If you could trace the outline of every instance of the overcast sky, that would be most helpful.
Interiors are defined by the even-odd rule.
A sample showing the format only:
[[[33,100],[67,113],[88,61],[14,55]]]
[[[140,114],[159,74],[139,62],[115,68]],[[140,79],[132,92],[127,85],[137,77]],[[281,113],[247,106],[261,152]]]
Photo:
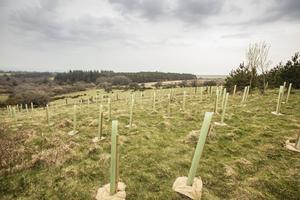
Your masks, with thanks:
[[[151,71],[180,72],[200,74],[227,74],[241,62],[245,59],[245,51],[249,44],[254,42],[265,41],[271,45],[270,55],[273,65],[290,58],[296,51],[300,51],[300,0],[245,0],[241,1],[231,0],[0,0],[0,70],[63,71],[71,69],[92,69],[122,71]]]

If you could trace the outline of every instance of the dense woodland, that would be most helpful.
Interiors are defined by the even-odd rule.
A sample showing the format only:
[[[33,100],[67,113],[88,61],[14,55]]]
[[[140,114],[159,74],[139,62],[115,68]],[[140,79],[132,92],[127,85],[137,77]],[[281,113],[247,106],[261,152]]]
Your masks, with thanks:
[[[82,81],[90,83],[94,83],[101,82],[101,80],[108,79],[106,80],[111,79],[115,77],[125,77],[127,78],[129,82],[143,83],[150,82],[166,81],[177,80],[187,80],[194,79],[197,77],[196,76],[192,74],[178,73],[174,73],[152,72],[138,72],[134,73],[124,72],[102,71],[92,71],[73,70],[75,71],[71,71],[63,73],[57,73],[54,80],[60,82],[69,82],[73,83],[75,82]]]

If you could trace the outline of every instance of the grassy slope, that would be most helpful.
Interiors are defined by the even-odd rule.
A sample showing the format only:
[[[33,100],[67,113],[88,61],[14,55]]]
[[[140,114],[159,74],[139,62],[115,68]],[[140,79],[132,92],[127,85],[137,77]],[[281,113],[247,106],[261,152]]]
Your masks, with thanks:
[[[80,133],[72,137],[65,134],[73,128],[67,120],[72,118],[73,106],[51,107],[52,132],[48,131],[45,120],[45,111],[41,109],[31,113],[18,114],[18,121],[16,125],[6,113],[1,113],[0,118],[1,161],[0,199],[68,199],[91,199],[95,196],[97,188],[109,182],[109,160],[108,156],[110,151],[110,123],[105,119],[104,133],[108,136],[105,141],[94,145],[91,140],[95,135],[97,128],[97,106],[95,104],[88,106],[82,106],[78,119]],[[240,106],[240,96],[234,97],[230,96],[226,119],[227,127],[219,127],[213,126],[211,135],[207,140],[197,173],[204,181],[203,199],[299,199],[300,193],[300,155],[286,150],[283,146],[286,139],[290,137],[295,138],[299,132],[300,116],[300,91],[294,91],[290,98],[290,102],[282,107],[283,116],[274,116],[270,112],[274,110],[277,98],[277,90],[271,90],[264,96],[253,94],[245,106]],[[152,113],[151,100],[152,91],[148,91],[142,103],[138,98],[134,114],[134,123],[138,127],[131,130],[124,127],[128,124],[128,106],[125,101],[113,102],[113,116],[119,120],[119,131],[121,143],[120,149],[121,155],[120,177],[126,184],[127,199],[183,199],[179,195],[172,191],[172,185],[177,176],[187,176],[195,144],[185,143],[184,140],[190,131],[200,129],[205,111],[213,111],[213,98],[206,96],[203,102],[199,102],[199,96],[189,95],[187,101],[187,110],[184,114],[180,109],[182,98],[181,91],[172,104],[172,118],[163,118],[167,110],[167,98],[162,102],[157,102],[158,113]],[[97,91],[93,90],[88,92],[88,96],[95,95]],[[123,93],[118,97],[125,98],[130,93]],[[216,115],[212,121],[219,121],[221,117]],[[63,104],[63,99],[52,103]],[[193,93],[188,89],[189,94]]]

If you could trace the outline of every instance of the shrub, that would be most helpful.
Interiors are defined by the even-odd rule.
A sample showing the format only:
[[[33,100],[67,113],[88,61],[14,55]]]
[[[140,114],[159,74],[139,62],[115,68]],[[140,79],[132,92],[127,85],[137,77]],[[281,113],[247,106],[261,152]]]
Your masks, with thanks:
[[[20,104],[26,104],[30,105],[31,101],[34,105],[39,106],[43,106],[47,105],[50,100],[50,99],[47,93],[43,91],[37,90],[27,90],[25,91],[12,93],[7,101],[7,104],[13,104],[11,105]]]
[[[234,87],[236,84],[238,89],[242,89],[249,84],[251,78],[251,74],[250,70],[246,67],[245,68],[244,63],[241,63],[237,69],[231,71],[229,75],[225,80],[225,87],[226,87],[228,91],[232,91]],[[252,88],[256,86],[256,79],[254,79],[253,81],[252,79],[252,84],[251,86]]]

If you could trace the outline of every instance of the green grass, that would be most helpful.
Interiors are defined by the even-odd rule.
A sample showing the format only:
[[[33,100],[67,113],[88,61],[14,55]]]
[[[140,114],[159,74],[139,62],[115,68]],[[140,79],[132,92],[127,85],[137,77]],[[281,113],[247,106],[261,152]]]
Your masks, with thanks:
[[[45,110],[39,108],[32,113],[21,112],[17,114],[17,124],[5,111],[0,113],[0,144],[1,148],[0,189],[0,199],[94,199],[98,188],[109,182],[109,163],[111,122],[107,121],[107,103],[103,103],[105,112],[104,134],[107,138],[100,143],[94,144],[91,139],[96,136],[98,106],[94,104],[78,106],[78,134],[72,137],[66,134],[72,129],[73,106],[71,104],[79,99],[69,99],[69,105],[63,105],[65,100],[58,100],[50,104],[51,132],[47,127]],[[275,116],[270,113],[276,109],[277,94],[278,90],[269,90],[266,95],[262,96],[255,92],[248,99],[245,106],[240,105],[241,98],[240,94],[229,98],[227,113],[225,120],[228,126],[212,126],[211,133],[207,140],[197,173],[204,182],[202,199],[300,199],[300,155],[284,148],[285,139],[296,138],[300,127],[300,90],[294,90],[290,97],[289,103],[281,105],[283,116]],[[112,102],[112,117],[119,120],[120,150],[120,179],[127,185],[126,189],[127,199],[174,199],[183,199],[172,190],[172,184],[178,176],[187,176],[196,144],[185,142],[187,135],[193,130],[200,130],[205,111],[213,111],[213,98],[205,94],[201,103],[199,93],[195,96],[192,89],[187,89],[186,112],[181,111],[183,89],[176,89],[176,95],[171,107],[171,118],[166,118],[167,108],[167,94],[169,90],[157,91],[157,112],[152,112],[152,97],[153,91],[146,91],[142,102],[138,91],[136,95],[136,101],[133,119],[136,128],[131,129],[125,128],[129,121],[129,106],[126,102],[126,97],[130,96],[129,92],[118,91],[120,100]],[[81,92],[86,94],[85,99],[96,94],[96,90]],[[215,115],[213,121],[220,121],[220,115]]]

